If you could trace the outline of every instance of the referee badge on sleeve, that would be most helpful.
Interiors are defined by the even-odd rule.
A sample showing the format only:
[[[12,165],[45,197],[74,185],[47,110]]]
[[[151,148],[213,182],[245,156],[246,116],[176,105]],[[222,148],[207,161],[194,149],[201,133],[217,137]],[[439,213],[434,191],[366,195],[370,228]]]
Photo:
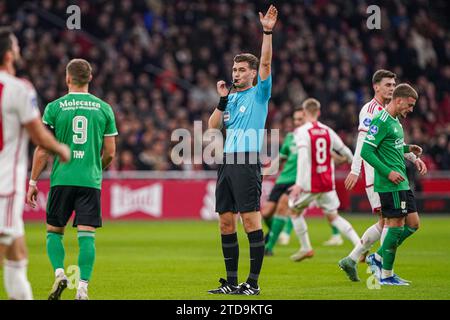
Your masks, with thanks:
[[[230,119],[230,112],[228,111],[224,111],[223,116],[223,118],[224,122],[228,122]]]

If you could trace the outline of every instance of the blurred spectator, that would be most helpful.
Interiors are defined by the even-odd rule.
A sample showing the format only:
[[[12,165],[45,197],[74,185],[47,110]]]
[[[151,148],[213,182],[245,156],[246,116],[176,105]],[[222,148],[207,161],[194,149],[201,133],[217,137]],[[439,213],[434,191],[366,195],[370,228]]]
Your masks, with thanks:
[[[172,1],[149,0],[95,1],[80,0],[82,33],[60,28],[66,17],[65,9],[72,1],[48,0],[33,2],[35,9],[21,1],[0,0],[0,25],[11,24],[19,38],[22,49],[23,62],[19,67],[20,74],[29,78],[36,87],[43,105],[66,93],[65,66],[71,58],[80,57],[91,61],[94,71],[94,79],[89,90],[111,104],[116,114],[120,135],[118,139],[118,162],[111,168],[119,170],[183,170],[214,169],[214,166],[175,166],[170,162],[171,132],[177,128],[184,128],[192,132],[194,120],[202,121],[205,131],[208,117],[218,101],[216,82],[221,79],[231,82],[232,57],[239,52],[250,52],[259,55],[262,34],[257,13],[267,9],[267,0],[197,1],[180,0]],[[346,142],[355,145],[359,108],[372,97],[371,76],[377,68],[387,68],[397,73],[400,82],[408,82],[418,89],[420,97],[414,112],[404,123],[408,142],[422,144],[426,153],[425,158],[431,168],[450,169],[450,36],[447,22],[441,8],[445,8],[446,0],[379,1],[382,11],[382,30],[369,30],[366,26],[368,1],[345,0],[334,3],[327,1],[277,1],[280,22],[274,32],[273,85],[267,128],[281,128],[282,136],[292,127],[288,120],[294,107],[311,95],[322,102],[322,121],[336,129]],[[51,19],[41,12],[53,14]]]

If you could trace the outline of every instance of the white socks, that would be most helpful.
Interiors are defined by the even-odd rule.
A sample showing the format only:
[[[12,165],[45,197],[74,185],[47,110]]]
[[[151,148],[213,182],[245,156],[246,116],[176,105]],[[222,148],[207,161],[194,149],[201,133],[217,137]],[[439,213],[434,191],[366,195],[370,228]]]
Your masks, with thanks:
[[[393,270],[388,270],[382,269],[382,271],[381,278],[383,279],[388,278],[393,276]]]
[[[33,300],[33,298],[31,286],[27,278],[27,270],[28,260],[12,261],[5,259],[4,266],[4,283],[7,294],[9,299],[18,300]]]
[[[361,255],[365,252],[369,250],[373,244],[379,240],[381,236],[381,232],[379,227],[378,222],[373,225],[367,229],[361,238],[361,241],[357,244],[349,255],[349,256],[353,261],[358,262]]]
[[[351,225],[347,220],[342,217],[338,215],[331,223],[334,226],[339,230],[341,234],[342,234],[346,237],[356,246],[360,243],[360,239],[358,235]]]
[[[87,281],[79,280],[78,286],[78,290],[83,289],[87,291],[88,287],[88,283]]]
[[[65,276],[65,272],[64,269],[60,268],[59,268],[55,270],[55,276],[56,278]]]
[[[294,218],[291,218],[295,232],[300,242],[301,248],[302,249],[306,251],[308,251],[312,250],[312,248],[309,237],[307,225],[303,215],[300,215]]]

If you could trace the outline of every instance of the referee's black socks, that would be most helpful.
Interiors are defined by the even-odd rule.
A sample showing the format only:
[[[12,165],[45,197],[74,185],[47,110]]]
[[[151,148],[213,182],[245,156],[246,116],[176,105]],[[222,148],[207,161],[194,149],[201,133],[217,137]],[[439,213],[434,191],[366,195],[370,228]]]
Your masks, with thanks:
[[[264,256],[265,243],[264,239],[264,235],[262,230],[257,230],[247,234],[249,240],[250,250],[250,273],[247,280],[247,283],[254,288],[258,288],[258,280],[262,265]]]
[[[221,235],[222,243],[222,249],[226,268],[227,274],[227,281],[231,284],[237,286],[238,274],[239,247],[238,242],[237,233],[232,233],[234,234]]]

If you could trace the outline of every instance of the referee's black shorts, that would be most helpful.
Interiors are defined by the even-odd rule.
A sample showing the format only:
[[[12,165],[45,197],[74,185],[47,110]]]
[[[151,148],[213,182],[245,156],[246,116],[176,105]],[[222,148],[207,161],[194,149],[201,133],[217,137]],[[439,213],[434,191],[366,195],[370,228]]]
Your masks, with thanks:
[[[47,223],[52,226],[64,228],[75,210],[75,217],[73,223],[73,227],[80,225],[89,226],[97,228],[102,227],[101,210],[101,190],[95,188],[72,186],[55,186],[51,188],[48,200],[47,209]]]
[[[236,162],[231,164],[224,161],[224,164],[219,165],[217,184],[215,193],[216,201],[216,210],[219,214],[227,212],[242,213],[256,211],[260,211],[260,201],[262,185],[261,164],[258,157],[256,163],[250,163],[247,161],[243,164],[237,164]]]

